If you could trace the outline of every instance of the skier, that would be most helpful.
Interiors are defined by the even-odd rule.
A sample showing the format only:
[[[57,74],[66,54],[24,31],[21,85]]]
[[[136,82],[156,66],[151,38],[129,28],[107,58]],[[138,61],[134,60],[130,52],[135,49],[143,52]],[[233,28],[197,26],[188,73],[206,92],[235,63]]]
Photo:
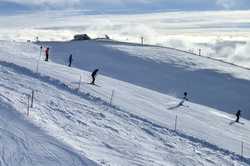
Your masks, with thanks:
[[[96,69],[92,72],[91,77],[92,75],[92,81],[93,82],[89,83],[95,85],[95,80],[97,73],[99,70],[100,69]]]
[[[187,94],[187,92],[184,92],[184,95],[183,100],[184,100],[188,101]]]
[[[187,101],[188,101],[187,94],[187,92],[184,92],[184,98],[183,96],[181,103],[180,101],[179,106],[183,106],[184,102]]]
[[[241,110],[238,110],[236,114],[236,118],[237,117],[235,121],[235,122],[239,122],[239,121],[241,114]]]
[[[73,60],[73,57],[71,53],[69,57],[69,63],[68,65],[70,68]]]
[[[49,48],[47,47],[45,51],[45,61],[48,61],[49,57]]]

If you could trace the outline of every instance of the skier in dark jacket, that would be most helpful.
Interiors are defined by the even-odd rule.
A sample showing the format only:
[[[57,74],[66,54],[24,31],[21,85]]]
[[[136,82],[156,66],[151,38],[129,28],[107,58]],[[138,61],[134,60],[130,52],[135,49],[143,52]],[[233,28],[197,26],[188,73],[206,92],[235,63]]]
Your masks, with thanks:
[[[73,60],[73,57],[71,53],[69,57],[69,63],[68,65],[70,68]]]
[[[184,95],[183,100],[188,101],[187,94],[187,92],[184,92]]]
[[[45,51],[45,61],[48,61],[49,57],[49,48],[47,47]]]
[[[241,114],[241,110],[238,110],[236,114],[236,118],[237,117],[235,121],[235,122],[239,122],[239,121]]]
[[[184,95],[180,103],[179,102],[179,106],[183,106],[184,102],[187,101],[188,101],[187,94],[187,92],[184,92]]]
[[[97,73],[99,70],[100,69],[96,69],[92,72],[91,77],[92,75],[92,80],[91,84],[95,85],[95,80]]]

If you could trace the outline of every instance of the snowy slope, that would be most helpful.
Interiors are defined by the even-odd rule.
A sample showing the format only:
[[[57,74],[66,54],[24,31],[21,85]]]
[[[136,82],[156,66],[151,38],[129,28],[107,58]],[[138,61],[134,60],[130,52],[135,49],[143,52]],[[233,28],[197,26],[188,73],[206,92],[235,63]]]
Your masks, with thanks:
[[[95,163],[86,158],[85,158],[70,147],[58,141],[52,137],[48,135],[43,131],[39,128],[30,123],[25,119],[23,115],[20,114],[11,106],[14,105],[7,96],[9,96],[16,99],[16,93],[11,93],[11,89],[15,87],[10,86],[12,82],[4,83],[3,78],[6,81],[12,77],[5,77],[8,76],[9,72],[1,68],[1,80],[0,89],[1,93],[0,98],[0,111],[1,109],[0,122],[0,164],[2,166],[57,166],[66,166],[73,165],[71,166],[88,165],[96,165]],[[22,94],[22,97],[15,101],[19,104],[18,109],[25,109],[23,104],[24,100],[25,94]]]
[[[18,114],[14,109],[2,100],[8,99],[1,95],[0,100],[1,100],[0,107],[1,111],[0,122],[0,133],[1,137],[0,150],[0,165],[7,166],[23,166],[21,165],[30,166],[66,166],[70,165],[74,166],[85,165],[97,165],[81,156],[69,147],[59,142],[50,136],[39,130],[40,129],[29,123],[23,119],[22,115]],[[9,93],[4,89],[1,85],[1,93]]]
[[[99,68],[104,75],[121,80],[160,92],[161,93],[170,94],[173,96],[181,97],[184,91],[187,91],[191,97],[192,102],[198,103],[230,113],[234,113],[239,109],[243,109],[243,117],[250,119],[250,104],[249,99],[250,81],[250,71],[227,64],[211,60],[206,58],[193,55],[171,49],[152,46],[148,46],[142,47],[138,45],[114,42],[100,41],[83,41],[81,42],[49,42],[44,44],[51,47],[51,57],[53,61],[61,64],[65,64],[70,53],[72,53],[75,60],[72,66],[85,70],[92,71],[96,68]]]
[[[250,137],[250,122],[244,119],[240,120],[243,124],[236,124],[232,123],[235,117],[229,114],[218,111],[214,109],[191,103],[186,103],[184,107],[174,107],[179,103],[179,99],[154,91],[100,75],[97,81],[98,86],[92,86],[88,84],[89,80],[89,73],[85,71],[67,67],[50,62],[46,63],[40,60],[39,67],[39,73],[36,73],[36,61],[39,56],[39,47],[31,44],[3,42],[0,51],[0,73],[1,92],[4,92],[1,101],[5,100],[6,104],[10,105],[20,112],[24,114],[26,110],[24,94],[26,94],[33,89],[35,90],[35,104],[29,117],[30,121],[44,130],[50,135],[67,144],[73,148],[79,153],[102,165],[199,165],[250,165],[250,147],[249,143]],[[244,141],[244,157],[240,158],[241,148],[241,141]],[[177,132],[173,130],[175,125],[174,121],[177,114],[178,116]],[[79,78],[81,74],[82,80],[80,90],[76,90],[79,86]],[[110,105],[110,97],[113,89],[114,91],[114,98]],[[18,53],[12,52],[16,49]]]
[[[1,73],[0,84],[0,108],[1,112],[0,117],[0,165],[3,166],[63,166],[80,166],[78,165],[87,166],[97,165],[96,163],[86,158],[75,150],[64,143],[60,142],[54,138],[50,136],[39,127],[27,121],[30,119],[19,113],[27,110],[27,96],[30,91],[30,89],[19,84],[19,88],[16,85],[17,78],[22,76],[15,77],[17,74],[10,71],[3,66],[1,66],[0,73]],[[10,49],[13,54],[17,52],[23,52],[22,49],[26,49],[30,47],[23,47],[23,45],[18,44],[14,47],[12,46],[8,49],[9,44],[5,42],[1,42],[1,56],[9,56],[11,59],[12,55],[9,53]],[[3,51],[7,49],[7,52]],[[23,56],[28,54],[22,54]],[[12,91],[15,89],[17,91]]]

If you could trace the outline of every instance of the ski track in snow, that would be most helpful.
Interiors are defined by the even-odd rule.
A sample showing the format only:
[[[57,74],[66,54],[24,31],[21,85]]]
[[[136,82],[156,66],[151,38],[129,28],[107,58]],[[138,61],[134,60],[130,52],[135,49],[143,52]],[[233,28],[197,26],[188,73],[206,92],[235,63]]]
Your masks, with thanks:
[[[24,165],[41,166],[48,165],[59,166],[70,165],[74,166],[85,165],[96,165],[73,151],[68,147],[60,143],[50,136],[44,133],[38,128],[34,126],[25,120],[22,115],[17,112],[10,104],[10,100],[4,101],[8,98],[4,98],[3,99],[1,95],[0,110],[1,108],[0,125],[0,161],[0,165],[7,166],[20,166]],[[9,91],[1,91],[6,93]],[[0,86],[1,90],[2,88],[1,84]]]
[[[73,54],[74,61],[73,66],[77,68],[89,71],[93,71],[95,68],[99,68],[101,73],[106,76],[131,83],[135,85],[163,93],[168,95],[177,96],[182,96],[184,91],[187,91],[193,102],[220,110],[231,114],[235,113],[238,109],[244,110],[243,117],[250,119],[250,111],[247,110],[250,108],[249,98],[250,82],[250,74],[249,70],[244,69],[228,64],[195,55],[189,53],[167,48],[146,45],[142,47],[141,45],[137,44],[121,43],[114,41],[71,41],[67,42],[45,42],[39,44],[51,47],[51,61],[64,65],[68,58],[69,54]]]
[[[106,161],[100,162],[102,157],[93,156],[84,148],[78,148],[82,151],[89,157],[95,159],[105,166],[108,162],[110,156],[116,156],[114,160],[120,160],[123,156],[124,165],[130,164],[135,165],[164,165],[170,161],[177,165],[183,163],[188,163],[192,165],[216,165],[216,163],[226,163],[232,165],[240,159],[239,155],[211,144],[207,142],[182,133],[174,131],[128,112],[110,104],[98,97],[93,96],[87,93],[79,92],[60,81],[50,77],[35,73],[28,69],[11,63],[1,61],[0,65],[5,67],[0,71],[8,75],[0,82],[11,81],[15,86],[3,87],[9,92],[8,102],[12,101],[11,96],[16,93],[19,93],[20,97],[24,95],[23,92],[28,92],[32,89],[32,84],[36,83],[37,93],[38,97],[49,99],[40,101],[36,100],[38,104],[35,108],[36,111],[32,117],[38,114],[35,121],[40,125],[46,128],[47,125],[51,125],[56,128],[54,132],[48,132],[57,137],[76,147],[75,142],[80,145],[87,141],[87,147],[97,146],[97,150],[107,151],[111,153],[104,157]],[[157,158],[153,158],[150,154],[159,153],[161,157]],[[186,146],[189,152],[183,152],[179,151],[180,146],[184,150]],[[249,164],[249,159],[244,158],[243,161]],[[54,133],[59,133],[65,135],[61,137]],[[127,150],[134,147],[137,150]],[[125,137],[126,141],[122,135],[126,135],[129,139]],[[110,163],[111,165],[116,164],[123,164],[119,163]],[[113,137],[111,142],[109,134]],[[79,126],[84,129],[79,131]],[[129,141],[135,139],[135,143]],[[70,107],[67,105],[74,105],[74,107]],[[96,146],[95,140],[99,143]],[[68,99],[67,95],[70,95],[70,99]],[[150,153],[145,155],[143,152]],[[153,146],[148,148],[144,146]],[[126,125],[122,126],[123,122]],[[93,138],[94,142],[90,141]],[[143,146],[137,149],[138,146]],[[148,152],[150,150],[153,152]]]

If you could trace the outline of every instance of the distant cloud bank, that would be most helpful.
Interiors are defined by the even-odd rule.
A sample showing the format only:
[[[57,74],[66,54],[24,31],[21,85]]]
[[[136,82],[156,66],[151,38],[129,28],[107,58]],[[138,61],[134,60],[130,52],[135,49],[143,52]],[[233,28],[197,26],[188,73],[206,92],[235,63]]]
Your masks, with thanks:
[[[15,40],[20,41],[33,40],[38,35],[40,40],[68,40],[72,39],[73,35],[77,33],[87,33],[92,37],[102,37],[106,34],[115,40],[134,42],[140,42],[140,38],[143,36],[146,43],[173,47],[195,52],[197,53],[201,47],[203,55],[219,58],[245,66],[250,67],[250,60],[249,56],[250,44],[250,11],[235,11],[185,12],[181,11],[177,12],[165,12],[142,14],[101,14],[88,15],[88,11],[76,10],[66,10],[62,11],[43,11],[35,13],[14,15],[10,16],[0,16],[0,40]]]

